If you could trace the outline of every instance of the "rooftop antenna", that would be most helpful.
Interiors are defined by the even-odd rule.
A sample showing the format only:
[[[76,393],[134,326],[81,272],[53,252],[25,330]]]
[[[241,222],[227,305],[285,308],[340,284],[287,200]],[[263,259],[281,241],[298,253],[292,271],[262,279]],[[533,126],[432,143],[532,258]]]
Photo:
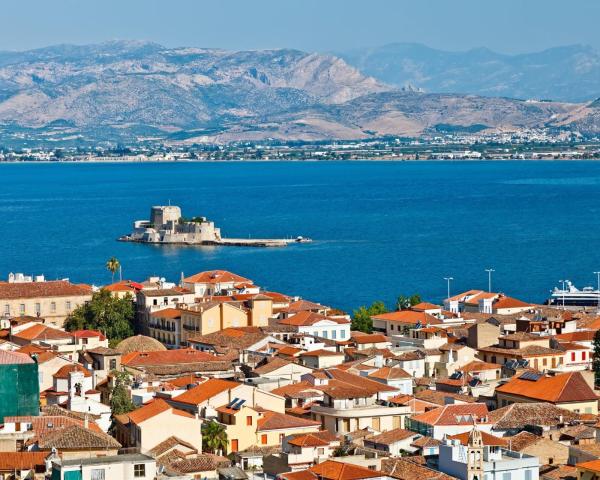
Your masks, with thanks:
[[[491,292],[492,290],[492,273],[496,271],[492,268],[485,269],[485,270],[488,274],[488,292]]]

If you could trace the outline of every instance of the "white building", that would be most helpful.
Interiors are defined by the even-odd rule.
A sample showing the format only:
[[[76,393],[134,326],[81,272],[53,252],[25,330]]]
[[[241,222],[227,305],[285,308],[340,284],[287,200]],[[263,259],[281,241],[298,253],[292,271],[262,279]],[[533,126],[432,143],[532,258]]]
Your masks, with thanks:
[[[153,480],[156,476],[156,461],[151,457],[141,454],[127,454],[123,455],[109,456],[91,458],[71,459],[59,461],[52,462],[52,479],[58,480]]]
[[[471,431],[462,436],[447,439],[439,448],[439,460],[438,467],[440,471],[463,480],[539,480],[539,458],[510,450],[503,447],[505,440],[482,432],[475,427]]]

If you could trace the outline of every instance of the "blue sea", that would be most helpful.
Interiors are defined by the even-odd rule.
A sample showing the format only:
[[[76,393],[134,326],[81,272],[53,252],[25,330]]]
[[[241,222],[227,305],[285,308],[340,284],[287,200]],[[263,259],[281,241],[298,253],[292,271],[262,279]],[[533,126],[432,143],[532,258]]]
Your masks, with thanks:
[[[472,288],[487,288],[486,268],[494,268],[492,289],[529,301],[542,302],[560,279],[571,279],[577,286],[596,285],[594,271],[600,270],[600,163],[571,161],[565,162],[509,161],[496,162],[366,162],[215,163],[31,164],[0,164],[0,223],[3,241],[0,250],[0,279],[4,280],[10,271],[45,275],[50,279],[67,277],[76,282],[106,284],[112,279],[104,264],[109,257],[116,256],[122,264],[124,278],[141,280],[155,274],[173,281],[202,270],[227,269],[248,277],[267,289],[293,294],[349,311],[378,299],[392,305],[397,295],[419,293],[424,298],[438,303],[447,294],[444,277],[453,276],[452,293]],[[181,205],[184,216],[205,215],[221,227],[224,236],[265,238],[303,235],[314,239],[314,243],[275,249],[225,247],[164,247],[116,242],[116,237],[131,232],[133,220],[148,218],[151,204]]]

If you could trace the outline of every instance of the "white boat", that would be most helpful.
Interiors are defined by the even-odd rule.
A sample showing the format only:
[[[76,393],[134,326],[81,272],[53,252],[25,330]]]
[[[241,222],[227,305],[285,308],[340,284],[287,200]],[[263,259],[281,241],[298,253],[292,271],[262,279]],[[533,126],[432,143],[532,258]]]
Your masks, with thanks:
[[[571,281],[565,281],[563,288],[555,287],[551,292],[551,296],[546,302],[547,305],[561,306],[581,307],[600,306],[600,291],[589,286],[582,289],[579,289],[574,286]]]

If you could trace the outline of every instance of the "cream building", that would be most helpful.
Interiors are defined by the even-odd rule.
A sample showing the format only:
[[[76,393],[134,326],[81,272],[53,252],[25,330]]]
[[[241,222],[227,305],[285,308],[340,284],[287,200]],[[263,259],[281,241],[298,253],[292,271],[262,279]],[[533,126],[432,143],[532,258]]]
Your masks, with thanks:
[[[10,274],[8,282],[0,282],[0,315],[8,317],[30,316],[44,318],[47,324],[52,324],[56,326],[61,326],[68,315],[79,306],[92,299],[92,288],[87,285],[79,285],[73,284],[66,280],[46,281],[43,276],[39,276],[32,280],[19,274]]]

